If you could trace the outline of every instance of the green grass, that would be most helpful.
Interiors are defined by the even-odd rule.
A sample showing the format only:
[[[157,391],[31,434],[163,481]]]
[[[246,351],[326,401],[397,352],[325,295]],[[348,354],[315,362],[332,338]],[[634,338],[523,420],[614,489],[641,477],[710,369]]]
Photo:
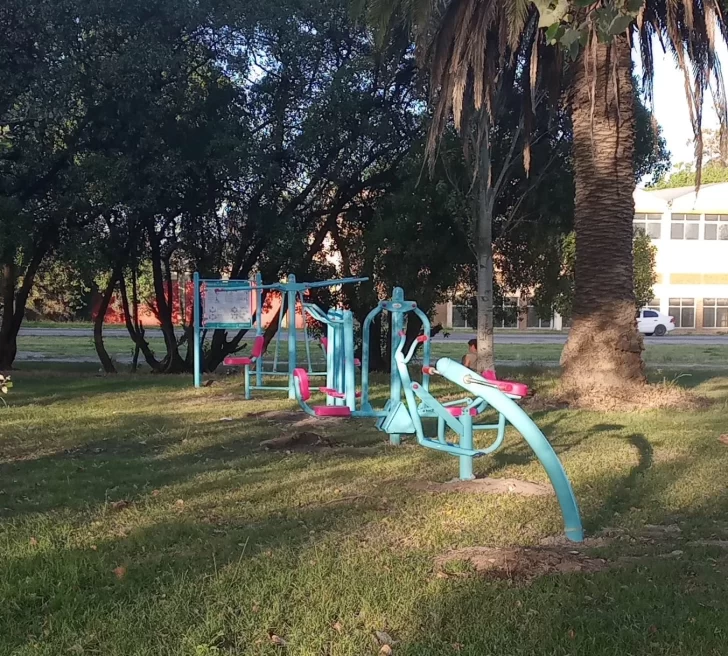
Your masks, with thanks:
[[[647,344],[645,354],[645,361],[650,365],[657,366],[689,364],[712,365],[717,367],[728,366],[728,345],[671,345]],[[21,335],[18,340],[19,350],[36,354],[46,357],[79,357],[96,358],[92,337],[79,337],[25,336]],[[558,344],[496,344],[496,356],[499,361],[542,362],[558,362],[563,347]],[[129,337],[105,337],[105,345],[110,355],[115,358],[131,358],[133,347]],[[445,342],[434,342],[432,348],[433,357],[449,357],[460,359],[467,349],[467,345],[461,343]],[[163,339],[155,337],[149,340],[151,347],[158,353],[164,353]],[[311,341],[312,359],[321,361],[321,351],[317,341]],[[280,358],[284,361],[287,357],[287,344],[280,342]],[[305,359],[305,348],[303,343],[298,343],[298,358]],[[272,343],[266,358],[272,361],[274,350],[274,343]]]
[[[415,446],[389,447],[367,419],[310,428],[340,443],[338,448],[291,454],[260,450],[259,441],[296,430],[249,416],[253,412],[293,406],[273,395],[248,402],[240,401],[238,380],[220,380],[210,388],[192,390],[187,377],[139,376],[98,377],[84,368],[28,364],[16,377],[0,419],[0,654],[57,656],[67,654],[203,656],[233,654],[270,654],[356,656],[379,653],[371,636],[384,630],[396,640],[395,655],[582,655],[651,654],[689,656],[726,653],[728,598],[728,551],[715,547],[690,546],[691,540],[728,538],[727,448],[716,439],[725,430],[728,378],[704,373],[679,380],[712,397],[714,405],[700,412],[611,414],[555,410],[533,416],[556,448],[572,481],[590,534],[611,526],[638,537],[645,524],[678,524],[682,532],[665,542],[620,541],[594,552],[613,560],[629,555],[632,559],[602,573],[551,575],[526,584],[470,576],[468,568],[452,569],[463,576],[440,578],[433,573],[433,558],[453,547],[528,545],[562,530],[555,499],[504,496],[434,495],[407,487],[412,480],[445,481],[457,474],[457,459]],[[500,454],[475,462],[478,475],[509,476],[544,482],[544,473],[525,445],[512,434]],[[530,381],[539,388],[552,384],[549,375],[539,374]],[[284,650],[271,644],[269,631],[287,640]],[[376,402],[382,403],[387,389],[378,386]],[[131,502],[127,509],[114,509],[119,500]]]
[[[708,345],[704,346],[688,344],[684,345],[664,345],[651,343],[646,345],[644,357],[648,365],[693,364],[724,366],[728,366],[728,345]],[[563,346],[559,344],[495,344],[496,359],[505,361],[544,362],[558,362]],[[456,343],[433,343],[433,353],[439,357],[461,358],[465,351],[465,345]]]

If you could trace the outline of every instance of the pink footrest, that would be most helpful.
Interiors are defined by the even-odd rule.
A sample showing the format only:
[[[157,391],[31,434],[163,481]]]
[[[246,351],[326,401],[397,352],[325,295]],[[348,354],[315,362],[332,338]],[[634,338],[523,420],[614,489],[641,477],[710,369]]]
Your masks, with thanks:
[[[345,398],[345,394],[341,393],[336,390],[332,388],[324,387],[318,387],[318,391],[326,395],[334,398],[343,399]]]
[[[465,408],[461,407],[453,406],[449,406],[451,407],[446,407],[447,411],[454,417],[461,417]],[[477,408],[474,407],[469,409],[470,416],[477,416],[478,413]]]
[[[529,392],[528,386],[524,384],[512,381],[498,380],[494,372],[489,369],[482,374],[484,378],[495,385],[499,389],[506,394],[510,394],[515,396],[524,397],[528,396]]]
[[[316,416],[325,417],[351,417],[351,412],[349,408],[345,406],[314,406],[313,409]]]

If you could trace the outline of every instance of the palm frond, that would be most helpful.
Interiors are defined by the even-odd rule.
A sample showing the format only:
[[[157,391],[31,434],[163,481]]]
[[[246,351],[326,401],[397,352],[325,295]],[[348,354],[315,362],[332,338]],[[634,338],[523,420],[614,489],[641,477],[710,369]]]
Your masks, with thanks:
[[[716,51],[719,41],[728,42],[728,32],[719,0],[648,0],[637,22],[643,71],[643,87],[650,98],[652,94],[652,82],[654,75],[654,59],[652,51],[652,38],[656,35],[664,51],[671,54],[684,79],[684,87],[694,136],[696,169],[696,187],[700,187],[702,173],[703,141],[702,137],[703,105],[706,94],[712,93],[714,98],[725,98],[725,87],[719,60]],[[726,130],[727,113],[718,111],[722,132]]]

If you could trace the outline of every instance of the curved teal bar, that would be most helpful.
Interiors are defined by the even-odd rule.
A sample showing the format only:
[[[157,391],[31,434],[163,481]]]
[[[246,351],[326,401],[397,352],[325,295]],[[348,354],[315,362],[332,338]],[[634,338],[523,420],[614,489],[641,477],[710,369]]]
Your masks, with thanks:
[[[439,373],[452,382],[466,389],[471,393],[481,398],[497,411],[503,414],[510,424],[518,430],[533,450],[549,476],[559,502],[564,520],[566,536],[571,540],[577,542],[583,541],[583,529],[577,502],[570,483],[559,459],[547,439],[529,416],[518,404],[473,371],[448,358],[443,358],[437,361],[436,367]]]

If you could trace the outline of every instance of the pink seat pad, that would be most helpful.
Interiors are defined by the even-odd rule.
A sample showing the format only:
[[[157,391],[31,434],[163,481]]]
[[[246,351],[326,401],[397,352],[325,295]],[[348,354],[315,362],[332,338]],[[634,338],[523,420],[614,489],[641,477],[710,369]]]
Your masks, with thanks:
[[[241,366],[250,365],[254,363],[253,359],[246,357],[226,357],[224,360],[224,364],[227,366]]]

